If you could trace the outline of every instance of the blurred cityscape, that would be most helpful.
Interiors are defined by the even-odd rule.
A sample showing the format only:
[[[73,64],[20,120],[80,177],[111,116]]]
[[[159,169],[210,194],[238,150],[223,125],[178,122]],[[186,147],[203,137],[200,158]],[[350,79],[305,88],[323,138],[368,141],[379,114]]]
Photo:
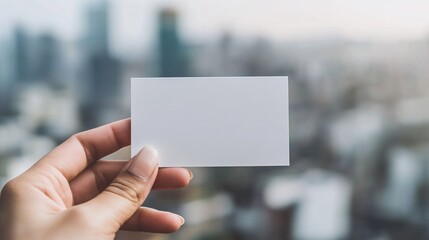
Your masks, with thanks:
[[[188,221],[178,233],[167,235],[144,235],[149,239],[192,239],[197,240],[220,239],[289,239],[312,240],[369,239],[379,240],[400,239],[429,239],[429,111],[425,110],[429,103],[429,38],[395,41],[369,41],[355,40],[339,36],[290,41],[274,41],[264,36],[242,38],[229,30],[206,42],[185,40],[180,28],[182,13],[174,7],[159,8],[155,22],[156,35],[150,52],[137,58],[127,58],[113,53],[110,43],[112,20],[110,13],[111,7],[107,1],[92,1],[85,10],[84,33],[78,42],[68,42],[51,32],[35,33],[27,30],[26,26],[17,24],[8,35],[0,37],[0,185],[21,173],[55,146],[76,132],[130,116],[130,78],[148,76],[252,76],[289,75],[290,107],[290,151],[291,167],[235,168],[194,168],[195,177],[190,187],[180,190],[155,192],[149,197],[148,205],[160,209],[174,211],[184,215]],[[120,233],[118,239],[140,239],[138,235],[131,233]],[[113,157],[125,159],[129,157],[128,151],[122,151]]]

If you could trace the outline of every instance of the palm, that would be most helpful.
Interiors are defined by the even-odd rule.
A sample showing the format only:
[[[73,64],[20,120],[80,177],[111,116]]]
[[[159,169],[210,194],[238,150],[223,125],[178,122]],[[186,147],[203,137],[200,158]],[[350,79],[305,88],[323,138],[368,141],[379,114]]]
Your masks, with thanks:
[[[73,136],[52,151],[32,167],[32,171],[27,174],[29,184],[28,187],[35,191],[29,191],[32,192],[26,195],[33,199],[37,199],[42,204],[49,209],[49,214],[53,212],[60,213],[69,209],[76,205],[84,203],[94,198],[108,186],[126,164],[128,160],[107,161],[99,159],[130,144],[130,120],[128,119],[85,132],[80,133]],[[189,170],[181,168],[165,168],[159,170],[155,181],[153,185],[153,189],[173,189],[187,186],[191,178]],[[151,217],[145,217],[145,223],[135,222],[124,225],[125,229],[150,231],[157,232],[171,232],[170,228],[159,225],[153,225],[157,222],[163,222],[162,218],[165,218],[166,213],[147,208],[137,210],[136,214],[148,215]]]

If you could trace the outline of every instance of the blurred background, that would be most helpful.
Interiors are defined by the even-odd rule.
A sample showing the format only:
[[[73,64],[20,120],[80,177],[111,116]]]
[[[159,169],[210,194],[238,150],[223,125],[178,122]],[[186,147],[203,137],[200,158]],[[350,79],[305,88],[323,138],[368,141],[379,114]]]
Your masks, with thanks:
[[[192,186],[182,190],[153,192],[147,204],[152,207],[182,213],[188,221],[178,233],[167,235],[142,235],[124,232],[118,235],[117,239],[185,239],[198,240],[221,239],[299,239],[305,240],[374,239],[429,239],[429,66],[429,2],[420,0],[341,1],[239,0],[223,2],[212,0],[141,1],[137,0],[92,1],[88,0],[59,1],[51,0],[0,0],[0,185],[21,173],[46,153],[73,133],[130,116],[130,78],[157,76],[236,76],[289,75],[290,107],[290,167],[226,168],[195,168]],[[108,158],[125,159],[129,157],[129,149],[125,149]]]

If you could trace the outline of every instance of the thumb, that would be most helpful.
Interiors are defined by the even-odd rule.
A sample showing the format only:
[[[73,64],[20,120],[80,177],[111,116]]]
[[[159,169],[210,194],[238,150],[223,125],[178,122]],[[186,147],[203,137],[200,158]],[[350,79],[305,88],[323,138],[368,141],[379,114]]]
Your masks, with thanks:
[[[117,231],[136,211],[144,201],[149,193],[156,178],[158,170],[158,153],[152,148],[148,147],[144,147],[138,154],[134,156],[107,188],[97,196],[85,204],[88,209],[92,212],[95,213],[99,221],[109,224]]]

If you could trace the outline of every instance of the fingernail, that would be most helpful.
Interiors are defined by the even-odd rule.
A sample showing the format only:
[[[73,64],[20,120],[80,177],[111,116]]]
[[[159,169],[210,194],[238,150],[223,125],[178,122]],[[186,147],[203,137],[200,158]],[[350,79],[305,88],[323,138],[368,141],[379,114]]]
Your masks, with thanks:
[[[194,179],[193,178],[193,174],[191,170],[189,169],[187,169],[188,172],[190,176],[190,180]]]
[[[152,173],[158,164],[158,154],[156,150],[150,147],[145,146],[137,155],[134,156],[130,165],[128,168],[128,172],[143,179],[145,182],[149,179],[152,174]]]
[[[181,221],[181,227],[185,222],[185,220],[182,216],[178,215],[177,215]]]

